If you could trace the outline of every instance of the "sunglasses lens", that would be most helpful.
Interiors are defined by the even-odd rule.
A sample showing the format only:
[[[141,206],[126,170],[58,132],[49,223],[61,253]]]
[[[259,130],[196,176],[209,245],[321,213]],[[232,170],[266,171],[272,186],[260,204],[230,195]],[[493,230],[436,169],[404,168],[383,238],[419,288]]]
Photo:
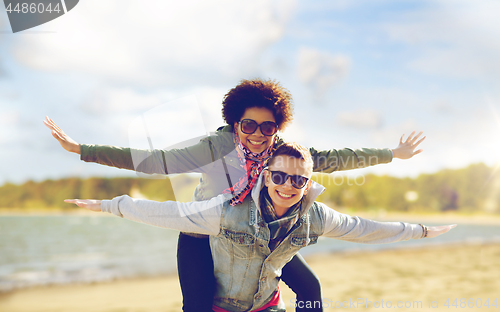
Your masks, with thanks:
[[[271,172],[271,178],[274,184],[279,185],[281,185],[285,183],[287,177],[285,173],[278,171],[275,171]]]
[[[257,123],[256,122],[252,120],[244,119],[241,123],[241,130],[243,133],[250,134],[254,133],[257,127]]]
[[[308,179],[302,176],[301,176],[296,175],[291,177],[291,181],[292,185],[296,188],[302,188],[306,184],[307,180]]]
[[[269,136],[274,135],[277,131],[276,123],[268,121],[270,122],[265,122],[260,126],[261,128],[262,134]]]

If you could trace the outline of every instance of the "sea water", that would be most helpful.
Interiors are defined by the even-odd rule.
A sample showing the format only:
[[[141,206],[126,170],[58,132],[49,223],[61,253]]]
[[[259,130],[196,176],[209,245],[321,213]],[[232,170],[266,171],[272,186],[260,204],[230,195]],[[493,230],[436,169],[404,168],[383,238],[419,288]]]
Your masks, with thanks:
[[[178,231],[154,227],[111,216],[82,216],[64,215],[62,216],[8,216],[0,217],[0,291],[4,292],[19,288],[40,285],[97,282],[127,277],[156,276],[174,273],[176,269],[176,254]],[[302,249],[301,254],[308,255],[327,252],[350,251],[366,251],[390,248],[405,248],[467,242],[477,243],[500,242],[500,226],[494,226],[461,224],[450,232],[437,238],[422,240],[413,240],[391,244],[375,245],[359,244],[321,237],[315,245]]]

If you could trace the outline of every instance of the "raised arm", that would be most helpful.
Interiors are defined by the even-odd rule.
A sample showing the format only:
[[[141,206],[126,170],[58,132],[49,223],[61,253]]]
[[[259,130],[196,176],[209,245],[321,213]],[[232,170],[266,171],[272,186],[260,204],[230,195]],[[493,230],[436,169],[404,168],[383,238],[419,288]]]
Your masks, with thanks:
[[[390,243],[412,239],[431,238],[438,236],[447,232],[457,225],[452,225],[428,227],[418,224],[413,224],[401,222],[379,222],[358,217],[354,217],[340,213],[323,205],[322,210],[324,221],[324,236],[353,242],[374,244],[383,243]]]
[[[231,138],[229,138],[231,134],[222,133],[218,135],[204,138],[196,138],[183,143],[189,147],[183,148],[161,149],[147,150],[135,149],[104,145],[97,145],[79,144],[73,140],[47,116],[43,123],[51,130],[53,137],[57,139],[61,146],[68,151],[80,154],[81,160],[123,169],[133,170],[149,174],[170,174],[192,172],[203,172],[221,155],[227,154],[234,145]],[[227,140],[231,144],[225,144]]]
[[[125,195],[108,200],[93,200],[71,199],[65,200],[65,202],[72,203],[92,211],[98,211],[107,212],[123,218],[142,223],[160,227],[173,229],[185,232],[205,234],[206,235],[218,235],[220,228],[221,213],[224,203],[228,198],[227,195],[220,195],[209,200],[185,203],[172,201],[160,202],[132,198]]]
[[[404,141],[404,133],[400,140],[399,145],[392,150],[387,148],[383,149],[371,148],[354,149],[346,148],[337,150],[335,149],[322,151],[318,151],[312,147],[310,150],[314,163],[313,170],[316,172],[330,173],[336,171],[349,170],[387,163],[391,162],[393,158],[408,159],[422,152],[422,149],[415,151],[418,146],[425,138],[418,139],[422,134],[422,132],[415,136],[415,131]]]

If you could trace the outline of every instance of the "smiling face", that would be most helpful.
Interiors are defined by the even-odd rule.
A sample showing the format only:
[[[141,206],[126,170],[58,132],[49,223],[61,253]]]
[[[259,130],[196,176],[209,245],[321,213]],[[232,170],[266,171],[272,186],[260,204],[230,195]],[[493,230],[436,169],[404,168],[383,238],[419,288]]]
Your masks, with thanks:
[[[261,131],[259,126],[254,133],[250,134],[246,134],[242,132],[239,124],[235,122],[234,126],[241,142],[245,146],[252,152],[256,153],[260,153],[269,147],[274,141],[276,135],[270,136],[264,136]],[[249,119],[253,120],[257,122],[257,124],[261,124],[266,121],[276,122],[273,114],[270,109],[259,107],[250,107],[245,110],[245,112],[241,118],[240,121],[244,119]]]
[[[268,192],[273,204],[275,210],[278,217],[281,217],[291,207],[300,201],[303,196],[306,195],[311,184],[311,180],[309,180],[304,188],[298,189],[292,186],[290,177],[289,177],[283,185],[277,185],[272,181],[270,171],[280,171],[290,175],[298,175],[310,178],[312,174],[312,165],[302,159],[286,155],[278,155],[269,166],[269,170],[264,171],[265,177],[265,184],[268,188]]]

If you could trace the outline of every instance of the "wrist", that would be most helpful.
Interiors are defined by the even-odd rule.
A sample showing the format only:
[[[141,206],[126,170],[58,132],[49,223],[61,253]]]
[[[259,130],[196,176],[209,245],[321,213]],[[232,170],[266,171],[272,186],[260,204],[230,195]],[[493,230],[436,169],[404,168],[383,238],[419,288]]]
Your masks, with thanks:
[[[72,149],[71,152],[75,153],[79,155],[81,154],[81,146],[80,144],[76,144]]]
[[[428,235],[428,227],[423,225],[424,224],[419,224],[422,228],[422,233],[423,231],[421,238],[426,238]]]
[[[399,155],[397,151],[397,148],[393,149],[391,149],[391,153],[392,151],[393,158],[399,158]]]

